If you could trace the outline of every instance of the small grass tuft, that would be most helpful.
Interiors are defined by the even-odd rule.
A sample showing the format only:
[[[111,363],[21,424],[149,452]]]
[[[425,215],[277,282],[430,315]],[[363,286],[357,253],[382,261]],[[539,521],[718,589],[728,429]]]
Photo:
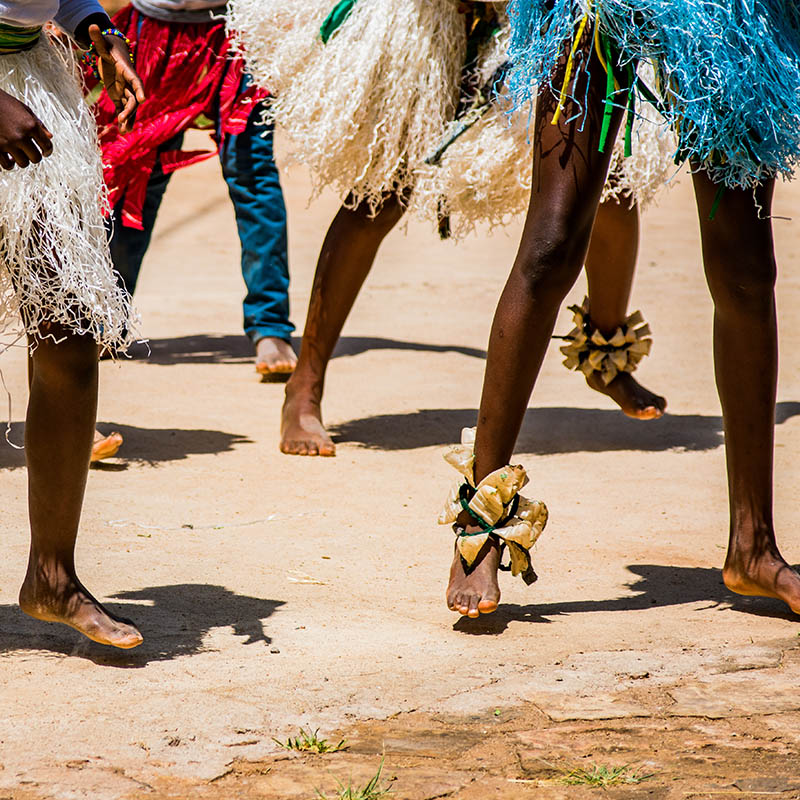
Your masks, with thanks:
[[[561,783],[568,785],[583,785],[603,788],[613,786],[638,784],[653,777],[653,774],[643,774],[638,770],[632,770],[630,766],[610,767],[594,764],[591,769],[577,768],[565,774],[561,779]]]
[[[383,758],[376,773],[364,787],[354,787],[351,782],[346,786],[339,781],[337,793],[331,797],[325,795],[318,790],[317,793],[319,800],[379,800],[386,797],[391,793],[391,789],[387,786],[381,786],[381,777],[384,764]]]
[[[299,737],[290,737],[284,742],[273,737],[274,742],[284,749],[292,751],[305,752],[311,752],[320,754],[337,752],[348,749],[344,739],[334,745],[329,743],[328,740],[319,738],[319,728],[310,733],[301,728]]]

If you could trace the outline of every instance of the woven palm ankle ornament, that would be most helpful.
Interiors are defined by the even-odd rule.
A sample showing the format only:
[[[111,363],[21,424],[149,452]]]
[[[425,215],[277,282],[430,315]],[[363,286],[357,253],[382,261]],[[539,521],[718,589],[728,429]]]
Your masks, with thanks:
[[[519,492],[528,481],[525,469],[521,466],[508,465],[489,474],[476,486],[474,482],[474,452],[475,428],[462,430],[461,444],[450,449],[443,458],[466,479],[455,484],[439,517],[438,524],[452,524],[457,538],[458,551],[468,569],[472,567],[489,537],[495,536],[503,548],[509,550],[509,564],[501,564],[500,568],[522,578],[529,585],[538,579],[531,563],[530,551],[547,524],[548,510],[542,501],[532,501],[520,496]],[[457,517],[466,510],[481,530],[470,534],[457,524]]]
[[[594,372],[600,372],[604,384],[608,385],[621,372],[633,373],[642,359],[649,354],[652,345],[651,330],[639,310],[631,314],[612,336],[607,338],[594,327],[589,311],[589,301],[587,296],[580,306],[575,305],[568,307],[574,314],[575,327],[566,337],[557,337],[567,340],[568,344],[560,348],[561,353],[566,357],[563,363],[568,369],[581,371],[587,377]]]

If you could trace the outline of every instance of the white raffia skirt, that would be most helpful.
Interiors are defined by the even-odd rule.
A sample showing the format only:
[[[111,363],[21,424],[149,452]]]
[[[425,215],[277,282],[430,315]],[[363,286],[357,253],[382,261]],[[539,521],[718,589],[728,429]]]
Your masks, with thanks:
[[[411,212],[436,222],[448,215],[452,237],[460,238],[480,224],[499,225],[526,210],[530,196],[533,148],[528,136],[529,118],[521,113],[510,119],[499,103],[447,149],[437,166],[424,163],[452,129],[461,86],[467,41],[465,18],[459,11],[459,0],[358,0],[349,16],[326,45],[320,40],[320,26],[336,0],[230,0],[227,26],[255,82],[274,94],[268,117],[293,140],[287,163],[304,163],[311,171],[316,192],[330,185],[352,206],[365,201],[373,213],[387,193],[398,193]],[[674,171],[671,156],[675,149],[672,140],[642,118],[634,128],[634,156],[622,159],[622,143],[618,143],[604,197],[648,202]],[[509,31],[501,3],[496,4],[504,27],[483,47],[472,83],[482,86],[505,60]]]
[[[25,334],[48,335],[47,323],[55,323],[71,333],[91,335],[98,343],[112,349],[122,349],[132,339],[137,323],[127,292],[118,286],[109,251],[102,213],[106,203],[100,155],[93,118],[83,98],[73,53],[66,45],[44,34],[33,49],[15,54],[0,55],[0,88],[26,104],[53,134],[53,155],[23,169],[0,170],[0,350],[20,340]]]
[[[374,212],[387,191],[402,195],[415,184],[414,170],[438,141],[455,110],[465,50],[464,18],[458,11],[458,0],[358,0],[349,16],[326,45],[319,38],[320,25],[336,0],[237,0],[229,6],[228,25],[245,56],[248,70],[257,84],[267,87],[274,96],[269,113],[273,121],[287,131],[296,146],[288,158],[309,166],[317,189],[332,185],[354,205],[365,201]]]

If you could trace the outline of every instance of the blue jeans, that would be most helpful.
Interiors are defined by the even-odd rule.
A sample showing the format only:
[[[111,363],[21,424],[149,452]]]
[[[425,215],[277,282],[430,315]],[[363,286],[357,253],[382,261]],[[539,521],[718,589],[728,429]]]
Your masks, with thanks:
[[[286,211],[278,172],[273,155],[273,130],[257,123],[261,116],[261,106],[256,106],[250,116],[245,130],[240,134],[226,137],[220,156],[223,174],[234,207],[241,246],[241,271],[248,292],[243,302],[244,330],[253,342],[266,336],[280,338],[289,341],[294,328],[289,318]],[[130,293],[134,293],[144,256],[149,246],[158,211],[171,176],[163,173],[159,159],[148,184],[143,210],[143,231],[125,227],[120,222],[123,199],[115,209],[114,217],[116,221],[110,241],[112,259],[123,283]],[[180,134],[160,146],[159,152],[180,149],[184,135]]]

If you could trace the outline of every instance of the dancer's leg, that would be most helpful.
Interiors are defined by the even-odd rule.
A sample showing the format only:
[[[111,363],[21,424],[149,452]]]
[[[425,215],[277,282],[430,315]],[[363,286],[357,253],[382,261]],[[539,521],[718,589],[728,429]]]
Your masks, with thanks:
[[[381,242],[402,217],[404,207],[396,195],[390,195],[385,201],[376,216],[370,217],[364,204],[352,210],[342,206],[331,224],[322,247],[312,289],[300,353],[295,371],[287,384],[281,424],[281,451],[288,454],[334,456],[335,447],[322,422],[321,405],[326,368],[345,322],[361,287],[371,268]]]
[[[548,345],[559,307],[583,266],[621,115],[617,110],[613,115],[605,153],[597,152],[602,122],[605,77],[602,67],[593,55],[589,71],[595,77],[590,80],[582,70],[572,91],[576,97],[586,97],[588,108],[585,126],[577,119],[570,123],[562,121],[581,116],[570,102],[557,126],[551,125],[556,103],[548,89],[539,99],[534,131],[534,156],[532,195],[519,252],[501,296],[492,327],[477,429],[475,475],[477,481],[509,462],[541,363]],[[468,573],[457,551],[454,557],[447,592],[447,606],[459,613],[473,617],[496,610],[500,595],[497,579],[499,551],[492,539]],[[563,64],[552,82],[559,86],[563,81]],[[470,530],[468,514],[461,522]]]
[[[592,321],[604,335],[612,335],[624,322],[628,314],[628,306],[639,247],[639,208],[624,198],[619,202],[612,198],[600,205],[597,215],[585,264]],[[640,419],[653,419],[663,416],[666,406],[666,400],[641,386],[630,373],[621,372],[606,386],[599,372],[594,372],[587,377],[588,386],[606,395],[616,402],[627,416]]]
[[[772,513],[773,444],[777,375],[777,329],[774,290],[776,272],[770,215],[774,183],[770,182],[759,188],[755,197],[751,190],[725,190],[714,220],[708,220],[717,190],[704,173],[695,173],[694,182],[700,219],[707,280],[714,300],[714,347],[716,379],[724,416],[730,507],[730,539],[723,574],[726,585],[737,593],[781,598],[796,612],[800,613],[800,577],[785,561],[777,548]]]
[[[41,620],[60,622],[70,626],[97,642],[127,649],[140,644],[143,638],[133,624],[110,613],[85,588],[75,573],[74,552],[93,439],[97,397],[98,347],[90,337],[75,335],[52,326],[47,330],[59,343],[50,338],[39,339],[33,352],[30,397],[25,432],[26,457],[28,469],[31,546],[26,576],[19,595],[20,608],[26,613]]]

